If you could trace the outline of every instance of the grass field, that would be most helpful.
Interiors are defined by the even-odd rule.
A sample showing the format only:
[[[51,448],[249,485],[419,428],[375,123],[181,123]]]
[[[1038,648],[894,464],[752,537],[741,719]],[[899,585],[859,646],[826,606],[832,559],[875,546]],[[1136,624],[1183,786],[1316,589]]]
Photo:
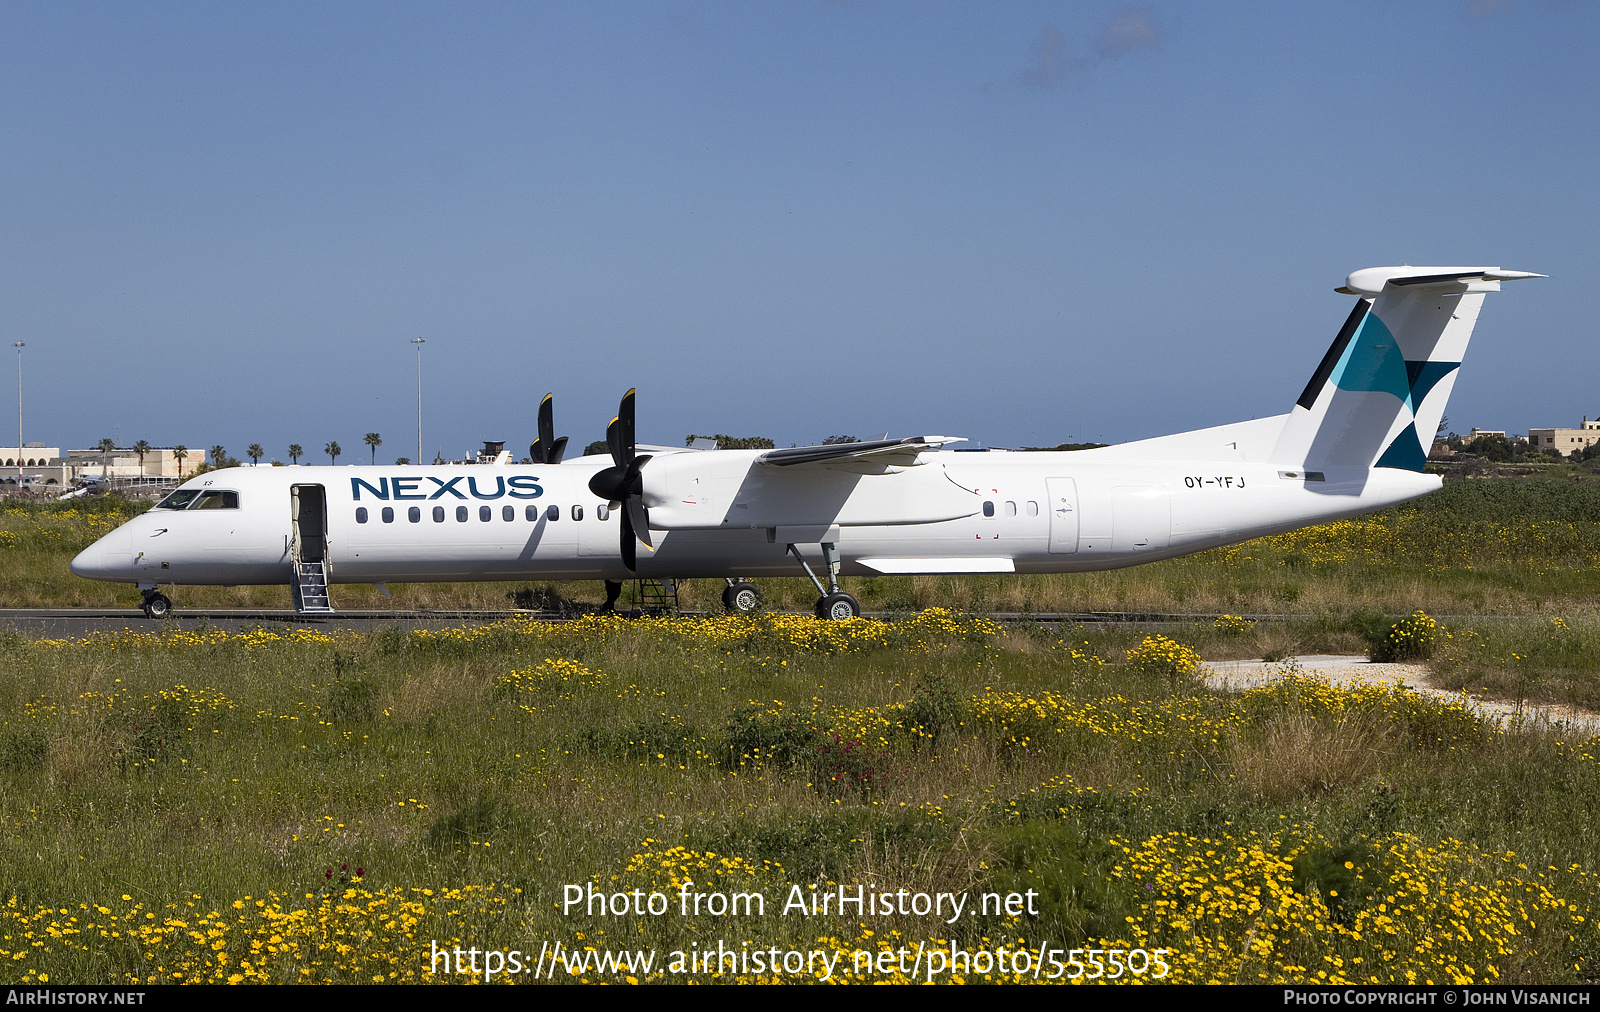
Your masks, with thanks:
[[[888,623],[787,618],[506,623],[451,631],[328,636],[314,631],[197,632],[0,643],[0,870],[0,975],[10,982],[428,980],[438,945],[533,954],[561,942],[571,961],[654,952],[652,968],[586,964],[575,980],[813,980],[821,971],[670,969],[672,957],[724,948],[845,953],[832,980],[1027,978],[1017,952],[1059,977],[1075,973],[1068,949],[1120,949],[1118,976],[1190,981],[1585,981],[1595,979],[1600,766],[1595,741],[1571,740],[1558,729],[1490,727],[1460,708],[1389,690],[1342,691],[1302,678],[1233,697],[1201,688],[1186,646],[1123,631],[1060,634],[932,612]],[[781,914],[793,886],[825,893],[841,884],[1031,903],[947,919],[912,913]],[[665,915],[563,911],[567,888],[592,884],[605,895],[660,892]],[[697,891],[764,895],[765,916],[679,915],[686,880]],[[955,967],[858,961],[923,943],[967,955]],[[1212,649],[1255,632],[1206,627],[1178,637]]]
[[[831,624],[793,617],[512,622],[443,631],[329,635],[309,629],[102,635],[67,642],[0,636],[0,912],[0,979],[17,982],[465,980],[473,973],[439,973],[438,947],[500,952],[501,979],[664,980],[811,980],[823,972],[752,966],[752,950],[835,954],[830,980],[995,980],[1107,975],[1181,981],[1595,981],[1600,860],[1600,743],[1553,726],[1504,728],[1400,690],[1341,690],[1297,676],[1241,696],[1206,691],[1191,672],[1193,660],[1363,650],[1414,609],[1450,616],[1431,632],[1435,681],[1506,698],[1600,707],[1600,616],[1593,606],[1600,547],[1600,487],[1586,482],[1462,482],[1407,508],[1119,573],[1053,578],[917,578],[849,581],[865,605],[902,618]],[[65,562],[127,512],[113,499],[77,505],[0,507],[0,604],[134,604],[134,593],[71,578]],[[1263,620],[1198,621],[1164,640],[1126,629],[1001,628],[980,616],[997,610],[1253,613]],[[967,898],[963,914],[783,912],[786,899],[836,893],[840,885]],[[467,608],[598,594],[566,585],[394,587],[399,606]],[[680,914],[681,893],[762,895],[764,915]],[[288,603],[279,589],[179,588],[181,605]],[[659,893],[665,914],[562,910],[562,898],[590,886],[625,906]],[[808,584],[767,581],[776,607],[809,607]],[[693,954],[731,949],[746,961],[718,972]],[[336,604],[377,604],[369,588],[336,588]],[[720,586],[691,584],[686,603],[712,606]],[[978,618],[920,609],[956,603]]]

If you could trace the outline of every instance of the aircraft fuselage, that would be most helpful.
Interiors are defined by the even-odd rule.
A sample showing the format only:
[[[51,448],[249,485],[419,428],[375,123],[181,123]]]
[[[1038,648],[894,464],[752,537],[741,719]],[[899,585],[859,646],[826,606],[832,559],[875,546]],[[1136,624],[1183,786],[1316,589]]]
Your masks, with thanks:
[[[652,530],[654,550],[639,544],[635,574],[621,560],[618,504],[601,502],[588,488],[589,478],[610,460],[594,456],[556,465],[241,467],[205,473],[179,489],[236,494],[192,500],[186,509],[153,509],[107,534],[72,562],[73,573],[95,579],[142,584],[233,585],[287,583],[298,551],[320,536],[330,583],[800,576],[790,543],[813,565],[823,562],[821,543],[835,544],[844,576],[908,573],[1056,573],[1112,569],[1173,557],[1378,509],[1436,490],[1439,478],[1406,470],[1365,467],[1310,476],[1262,462],[1119,459],[1108,449],[1071,452],[940,451],[923,454],[918,466],[835,473],[833,492],[799,504],[780,471],[755,462],[756,451],[716,451],[661,455],[652,465],[666,484],[646,490],[646,503],[670,528]],[[814,472],[796,488],[820,488]],[[306,518],[320,507],[325,530]]]

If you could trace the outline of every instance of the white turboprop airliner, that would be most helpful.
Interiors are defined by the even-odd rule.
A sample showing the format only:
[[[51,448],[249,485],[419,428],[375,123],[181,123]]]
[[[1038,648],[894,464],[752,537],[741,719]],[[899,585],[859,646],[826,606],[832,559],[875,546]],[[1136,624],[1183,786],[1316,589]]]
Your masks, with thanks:
[[[749,577],[807,575],[818,588],[818,615],[841,619],[860,614],[856,600],[839,589],[839,575],[1075,572],[1116,568],[1169,558],[1384,508],[1437,490],[1442,480],[1422,471],[1483,300],[1501,281],[1544,276],[1489,267],[1400,267],[1357,270],[1338,291],[1358,297],[1356,305],[1289,414],[1089,450],[1064,453],[944,450],[956,438],[933,436],[761,451],[635,447],[633,390],[606,433],[611,453],[562,463],[566,439],[555,440],[547,396],[529,464],[454,465],[237,468],[201,474],[82,552],[70,566],[80,577],[137,584],[153,618],[172,608],[158,585],[289,584],[301,611],[328,611],[328,583],[605,579],[612,602],[624,579],[726,578],[728,607],[751,611],[761,600]]]

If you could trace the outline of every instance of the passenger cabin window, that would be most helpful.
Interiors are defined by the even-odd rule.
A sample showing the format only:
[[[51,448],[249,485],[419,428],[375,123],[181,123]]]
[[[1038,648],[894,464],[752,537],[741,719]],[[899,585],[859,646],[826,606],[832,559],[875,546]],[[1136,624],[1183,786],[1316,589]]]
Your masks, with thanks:
[[[443,523],[446,519],[446,509],[442,506],[434,506],[432,512],[433,521],[437,523]]]
[[[368,522],[369,515],[366,507],[358,507],[355,512],[355,516],[357,524],[364,524]]]
[[[421,522],[421,511],[419,507],[408,507],[407,517],[409,522],[414,524]]]
[[[1004,515],[1007,517],[1015,517],[1017,514],[1017,504],[1013,501],[1006,501],[1004,505]]]
[[[583,519],[584,511],[582,505],[576,505],[571,508],[571,518],[575,521],[580,521]]]
[[[479,507],[479,520],[482,522],[489,522],[492,518],[492,508],[486,505]]]
[[[238,493],[234,491],[216,490],[206,490],[201,493],[198,499],[188,508],[199,510],[224,509],[239,509]]]
[[[1038,505],[1036,501],[1028,501],[1026,504],[1026,515],[1030,517],[1037,516],[1038,514]]]
[[[389,507],[384,507],[381,512],[382,521],[387,524],[393,522],[395,516],[393,508]]]
[[[540,508],[531,504],[525,507],[525,517],[527,521],[532,522],[539,520]]]
[[[463,505],[456,508],[456,520],[459,522],[467,522],[469,518],[469,514],[468,507]]]
[[[983,503],[982,512],[984,517],[991,518],[995,516],[995,505],[993,501],[986,501]]]
[[[605,504],[601,504],[596,507],[595,514],[598,521],[605,521],[608,519],[610,511],[609,506]]]
[[[546,518],[550,521],[559,521],[560,517],[560,510],[559,506],[551,504],[546,510]]]
[[[502,517],[505,522],[510,522],[515,520],[515,508],[509,504],[502,507]]]

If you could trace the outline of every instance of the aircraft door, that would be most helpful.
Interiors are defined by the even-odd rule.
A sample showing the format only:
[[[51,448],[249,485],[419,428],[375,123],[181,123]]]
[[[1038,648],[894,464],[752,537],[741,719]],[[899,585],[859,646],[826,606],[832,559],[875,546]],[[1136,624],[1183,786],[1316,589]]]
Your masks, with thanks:
[[[1078,551],[1079,531],[1079,519],[1077,493],[1075,480],[1070,478],[1047,478],[1047,500],[1050,517],[1048,548],[1049,554],[1074,554]]]
[[[291,490],[292,538],[291,552],[295,562],[317,563],[326,561],[328,548],[327,534],[325,488],[321,485],[292,485]]]

